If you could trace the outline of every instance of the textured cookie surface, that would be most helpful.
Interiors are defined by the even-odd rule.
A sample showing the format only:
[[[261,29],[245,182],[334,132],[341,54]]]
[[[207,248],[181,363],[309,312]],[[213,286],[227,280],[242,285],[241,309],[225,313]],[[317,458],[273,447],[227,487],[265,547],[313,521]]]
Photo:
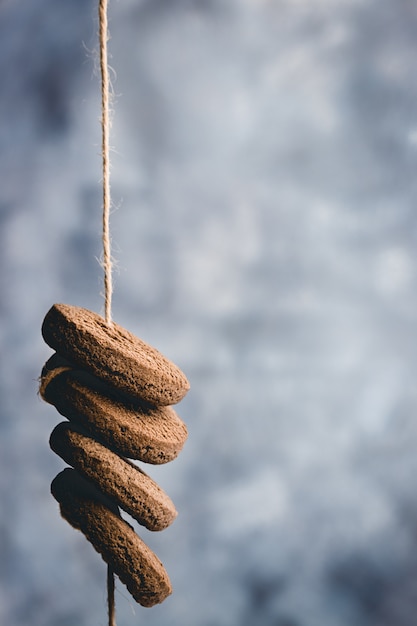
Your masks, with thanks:
[[[51,434],[50,441],[51,448],[65,461],[88,479],[94,482],[97,487],[140,523],[150,530],[155,531],[163,530],[170,525],[177,515],[174,505],[171,500],[153,480],[135,465],[106,448],[96,441],[87,436],[83,432],[67,422],[63,422],[57,425]]]
[[[156,405],[170,405],[179,402],[185,395],[189,389],[188,381],[180,369],[159,352],[114,322],[108,325],[101,316],[84,308],[62,304],[54,304],[46,315],[42,327],[42,335],[47,344],[67,359],[105,381],[110,385],[129,395]]]
[[[109,396],[109,386],[91,375],[73,368],[69,362],[55,354],[48,360],[42,371],[40,393],[45,400],[54,405],[61,414],[81,426],[90,434],[121,455],[153,464],[165,463],[174,459],[182,449],[188,435],[186,426],[171,407],[156,407],[143,403],[122,399],[115,394]]]
[[[136,534],[129,524],[122,519],[114,509],[109,508],[99,492],[74,470],[66,469],[55,478],[51,486],[52,493],[60,505],[61,514],[73,527],[82,531],[85,536],[126,586],[136,601],[146,607],[151,607],[163,601],[172,591],[169,578],[163,565],[157,557]]]

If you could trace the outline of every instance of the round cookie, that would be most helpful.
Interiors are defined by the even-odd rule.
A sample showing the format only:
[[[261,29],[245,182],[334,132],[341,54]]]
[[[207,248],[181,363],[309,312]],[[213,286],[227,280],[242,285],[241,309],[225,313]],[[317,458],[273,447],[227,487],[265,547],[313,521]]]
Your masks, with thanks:
[[[172,593],[171,583],[164,567],[157,557],[136,534],[131,526],[121,518],[116,509],[87,481],[74,470],[67,468],[54,479],[51,485],[51,492],[60,505],[61,515],[75,528],[83,533],[106,563],[110,565],[115,573],[125,585],[136,601],[145,607],[151,607],[161,602]]]
[[[74,368],[68,361],[55,354],[47,362],[42,371],[40,389],[40,393],[44,400],[54,405],[63,416],[80,425],[91,435],[119,454],[131,458],[154,464],[161,464],[173,460],[180,452],[187,438],[188,434],[186,426],[171,407],[157,407],[113,394],[109,386],[90,374]]]
[[[46,343],[64,357],[103,380],[108,384],[127,394],[152,404],[165,406],[177,403],[183,398],[189,389],[188,380],[178,367],[171,362],[158,351],[114,322],[107,324],[101,316],[84,308],[62,304],[54,304],[45,317],[42,327],[42,334]]]
[[[163,530],[171,524],[177,515],[173,502],[152,479],[132,463],[116,454],[85,434],[82,430],[66,422],[62,422],[55,427],[50,438],[50,446],[61,458],[86,478],[94,483],[103,493],[145,527],[152,531]]]

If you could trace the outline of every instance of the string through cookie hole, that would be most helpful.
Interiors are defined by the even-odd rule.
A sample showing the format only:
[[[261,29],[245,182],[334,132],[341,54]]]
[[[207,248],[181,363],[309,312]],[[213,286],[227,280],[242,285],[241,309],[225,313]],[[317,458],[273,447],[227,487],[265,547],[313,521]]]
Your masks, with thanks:
[[[99,0],[99,42],[101,86],[101,102],[102,114],[101,118],[102,138],[102,182],[103,186],[102,203],[102,232],[103,254],[104,284],[105,312],[105,322],[110,325],[112,317],[111,311],[113,287],[110,230],[110,216],[111,200],[110,177],[110,89],[107,43],[109,38],[108,27],[108,0]],[[116,626],[115,613],[115,580],[114,573],[110,565],[107,565],[107,592],[108,622],[109,626]]]

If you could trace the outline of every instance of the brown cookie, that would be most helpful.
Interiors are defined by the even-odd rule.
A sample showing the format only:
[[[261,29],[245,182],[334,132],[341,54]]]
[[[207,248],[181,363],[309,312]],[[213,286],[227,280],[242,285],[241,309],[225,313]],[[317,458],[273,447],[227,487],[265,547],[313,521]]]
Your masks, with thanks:
[[[107,324],[101,316],[84,308],[62,304],[54,304],[46,315],[42,327],[42,335],[47,344],[68,360],[103,380],[109,385],[129,395],[156,405],[170,405],[179,402],[185,395],[189,389],[188,381],[180,369],[166,358],[161,353],[114,322]]]
[[[146,608],[162,602],[173,591],[165,568],[157,557],[136,534],[130,525],[120,517],[115,507],[110,503],[87,481],[74,470],[67,468],[54,479],[51,485],[52,494],[59,503],[62,516],[75,528],[81,530],[106,563],[110,565],[114,572],[126,586],[136,601]]]
[[[85,434],[82,430],[66,422],[62,422],[55,427],[50,438],[50,446],[61,458],[94,484],[113,501],[140,523],[150,530],[155,531],[163,530],[171,524],[177,515],[174,505],[171,500],[152,479],[132,463],[116,454]]]
[[[89,434],[123,456],[154,464],[161,464],[173,460],[181,450],[187,438],[187,428],[171,407],[157,407],[119,396],[115,393],[111,394],[111,388],[95,377],[78,369],[74,369],[69,362],[57,355],[53,355],[43,367],[39,394],[48,402],[54,405],[62,415],[82,426]]]

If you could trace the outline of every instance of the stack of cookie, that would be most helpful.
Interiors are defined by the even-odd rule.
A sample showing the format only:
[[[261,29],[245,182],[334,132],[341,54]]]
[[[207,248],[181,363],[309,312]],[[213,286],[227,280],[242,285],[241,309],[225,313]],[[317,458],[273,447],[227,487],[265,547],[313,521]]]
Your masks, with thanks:
[[[73,526],[82,532],[127,587],[137,602],[147,608],[163,601],[172,591],[168,576],[161,562],[120,515],[119,506],[147,529],[154,531],[165,529],[178,515],[172,501],[153,480],[129,459],[155,464],[168,463],[178,455],[187,437],[186,427],[171,406],[181,400],[189,390],[189,383],[183,373],[160,353],[115,323],[108,324],[98,315],[83,308],[56,303],[47,314],[42,325],[42,335],[48,345],[56,351],[42,369],[40,392],[43,399],[54,406],[69,421],[60,423],[53,431],[50,440],[51,448],[71,466],[57,476],[51,484],[52,493],[59,503],[62,516]]]

